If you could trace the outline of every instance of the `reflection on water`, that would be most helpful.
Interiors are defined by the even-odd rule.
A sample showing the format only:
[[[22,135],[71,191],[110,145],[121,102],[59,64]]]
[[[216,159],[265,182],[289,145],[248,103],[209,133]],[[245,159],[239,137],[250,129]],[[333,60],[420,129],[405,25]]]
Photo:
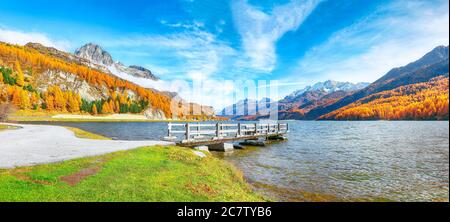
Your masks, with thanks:
[[[309,121],[291,121],[288,141],[274,144],[266,147],[249,148],[244,150],[238,150],[226,155],[214,153],[218,156],[233,163],[244,172],[245,176],[256,188],[270,197],[281,200],[374,200],[415,201],[448,201],[449,189],[449,122],[445,121],[375,121],[353,122]],[[167,123],[55,123],[73,126],[118,139],[160,139],[165,133]]]

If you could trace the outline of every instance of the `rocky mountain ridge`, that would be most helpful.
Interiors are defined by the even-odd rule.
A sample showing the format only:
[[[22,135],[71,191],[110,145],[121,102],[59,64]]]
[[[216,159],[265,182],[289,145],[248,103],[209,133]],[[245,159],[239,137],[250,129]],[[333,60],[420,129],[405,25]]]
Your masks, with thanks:
[[[97,65],[102,66],[103,70],[106,70],[111,73],[125,79],[132,81],[125,76],[129,75],[133,77],[149,79],[156,81],[160,79],[156,76],[149,70],[143,67],[136,65],[126,66],[120,62],[114,61],[111,55],[106,51],[98,45],[91,43],[89,43],[75,50],[74,55],[87,60]]]

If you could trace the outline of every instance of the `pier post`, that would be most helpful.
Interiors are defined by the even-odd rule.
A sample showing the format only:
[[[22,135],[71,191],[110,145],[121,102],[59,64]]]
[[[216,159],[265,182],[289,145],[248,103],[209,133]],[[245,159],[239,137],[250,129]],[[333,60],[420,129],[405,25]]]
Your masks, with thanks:
[[[241,135],[241,123],[238,123],[238,126],[237,137],[240,137]]]
[[[168,138],[171,138],[171,133],[172,125],[170,121],[168,124],[168,129],[167,134]]]
[[[190,139],[190,124],[188,123],[187,122],[185,126],[186,134],[185,132],[186,136],[186,140],[189,141]]]
[[[258,133],[257,123],[254,124],[255,130],[255,135],[259,134]]]
[[[216,123],[216,137],[219,138],[220,136],[220,123]]]
[[[277,126],[277,134],[281,133],[280,132],[280,125],[282,124],[278,123]]]

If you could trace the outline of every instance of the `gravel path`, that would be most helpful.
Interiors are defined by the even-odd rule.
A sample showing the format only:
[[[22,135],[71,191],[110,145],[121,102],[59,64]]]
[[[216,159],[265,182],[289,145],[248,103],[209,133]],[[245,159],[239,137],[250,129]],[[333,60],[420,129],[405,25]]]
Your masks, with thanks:
[[[108,153],[121,150],[126,150],[144,146],[161,145],[169,145],[174,143],[159,141],[132,141],[110,140],[97,140],[77,138],[72,131],[60,126],[37,125],[19,124],[10,124],[6,124],[23,127],[19,129],[6,130],[0,131],[0,168],[11,168],[19,166],[25,166],[55,162],[71,159]]]

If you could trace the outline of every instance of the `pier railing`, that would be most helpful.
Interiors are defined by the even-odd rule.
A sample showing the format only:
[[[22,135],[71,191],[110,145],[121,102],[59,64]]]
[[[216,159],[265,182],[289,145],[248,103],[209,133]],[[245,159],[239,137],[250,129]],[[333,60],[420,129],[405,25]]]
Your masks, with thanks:
[[[182,143],[188,143],[198,141],[203,141],[230,140],[234,140],[250,138],[254,137],[255,138],[266,136],[281,135],[289,132],[289,125],[286,123],[218,123],[174,123],[168,122],[167,136],[163,139],[176,141],[178,139]]]

